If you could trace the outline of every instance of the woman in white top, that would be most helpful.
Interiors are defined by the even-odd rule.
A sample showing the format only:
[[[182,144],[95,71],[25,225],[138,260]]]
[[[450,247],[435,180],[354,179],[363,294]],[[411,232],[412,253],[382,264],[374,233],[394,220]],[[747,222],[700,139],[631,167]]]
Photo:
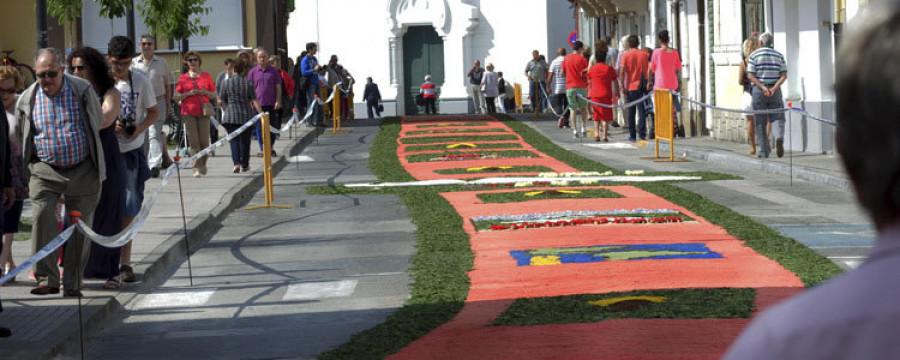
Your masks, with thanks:
[[[495,103],[496,99],[499,95],[499,76],[493,71],[494,67],[492,63],[489,63],[486,67],[487,70],[482,78],[482,89],[486,100],[487,112],[491,114],[496,112],[496,107]]]

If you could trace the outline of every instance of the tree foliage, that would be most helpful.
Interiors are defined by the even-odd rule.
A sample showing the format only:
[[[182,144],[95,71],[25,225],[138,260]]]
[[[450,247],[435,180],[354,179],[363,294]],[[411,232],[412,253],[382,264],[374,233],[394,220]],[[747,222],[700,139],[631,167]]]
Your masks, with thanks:
[[[207,15],[211,11],[210,7],[205,6],[207,0],[146,0],[139,5],[139,10],[152,34],[170,39],[182,39],[197,35],[208,35],[209,25],[201,25],[201,17],[195,15]]]

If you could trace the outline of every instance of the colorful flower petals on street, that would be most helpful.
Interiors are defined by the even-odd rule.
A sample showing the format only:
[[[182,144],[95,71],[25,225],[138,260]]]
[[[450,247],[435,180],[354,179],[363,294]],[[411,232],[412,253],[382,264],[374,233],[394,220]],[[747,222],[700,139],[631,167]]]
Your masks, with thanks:
[[[646,171],[642,170],[626,170],[625,173],[625,175],[644,175]]]
[[[676,244],[649,244],[627,245],[605,245],[559,248],[547,248],[528,250],[516,250],[510,251],[510,255],[514,258],[518,266],[540,266],[587,263],[615,261],[650,260],[693,259],[721,259],[722,255],[709,249],[702,243],[678,243]]]
[[[509,230],[530,229],[556,227],[564,227],[588,225],[627,224],[653,224],[676,223],[684,222],[684,218],[678,216],[656,217],[637,217],[615,216],[604,217],[603,215],[596,217],[587,217],[564,220],[528,222],[517,222],[506,224],[500,224],[494,223],[489,225],[489,230]],[[476,228],[480,229],[485,226],[481,223],[476,223]]]

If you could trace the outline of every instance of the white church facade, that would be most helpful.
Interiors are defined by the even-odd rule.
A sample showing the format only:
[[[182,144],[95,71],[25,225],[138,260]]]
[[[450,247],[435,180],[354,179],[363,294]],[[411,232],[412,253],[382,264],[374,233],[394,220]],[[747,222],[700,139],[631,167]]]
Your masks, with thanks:
[[[560,46],[569,49],[568,39],[576,24],[573,7],[566,0],[295,0],[296,10],[291,14],[288,26],[288,54],[294,58],[303,51],[307,42],[317,42],[319,46],[318,60],[324,64],[332,54],[338,55],[339,61],[353,76],[357,82],[354,88],[357,115],[365,113],[361,97],[367,76],[379,85],[387,115],[417,114],[417,108],[411,104],[425,74],[431,75],[439,90],[439,112],[447,114],[471,113],[473,108],[467,92],[467,73],[476,59],[484,66],[490,62],[509,81],[521,83],[527,92],[525,68],[533,50],[537,50],[551,62]]]

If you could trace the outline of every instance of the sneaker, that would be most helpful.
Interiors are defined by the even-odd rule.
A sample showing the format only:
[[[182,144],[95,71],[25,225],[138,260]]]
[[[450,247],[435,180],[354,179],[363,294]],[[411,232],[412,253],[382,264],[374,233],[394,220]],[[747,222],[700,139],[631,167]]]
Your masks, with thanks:
[[[241,168],[241,172],[246,172],[250,171],[250,167],[249,166],[247,167]]]
[[[577,130],[573,129],[573,134],[574,138],[579,138],[579,132]]]
[[[120,270],[120,277],[123,282],[129,283],[133,283],[137,281],[133,271],[132,267],[128,265],[121,265]]]
[[[784,154],[783,139],[777,139],[776,142],[776,154],[779,158],[783,157]]]
[[[617,122],[613,121],[611,124],[612,127],[620,127],[620,126]]]

